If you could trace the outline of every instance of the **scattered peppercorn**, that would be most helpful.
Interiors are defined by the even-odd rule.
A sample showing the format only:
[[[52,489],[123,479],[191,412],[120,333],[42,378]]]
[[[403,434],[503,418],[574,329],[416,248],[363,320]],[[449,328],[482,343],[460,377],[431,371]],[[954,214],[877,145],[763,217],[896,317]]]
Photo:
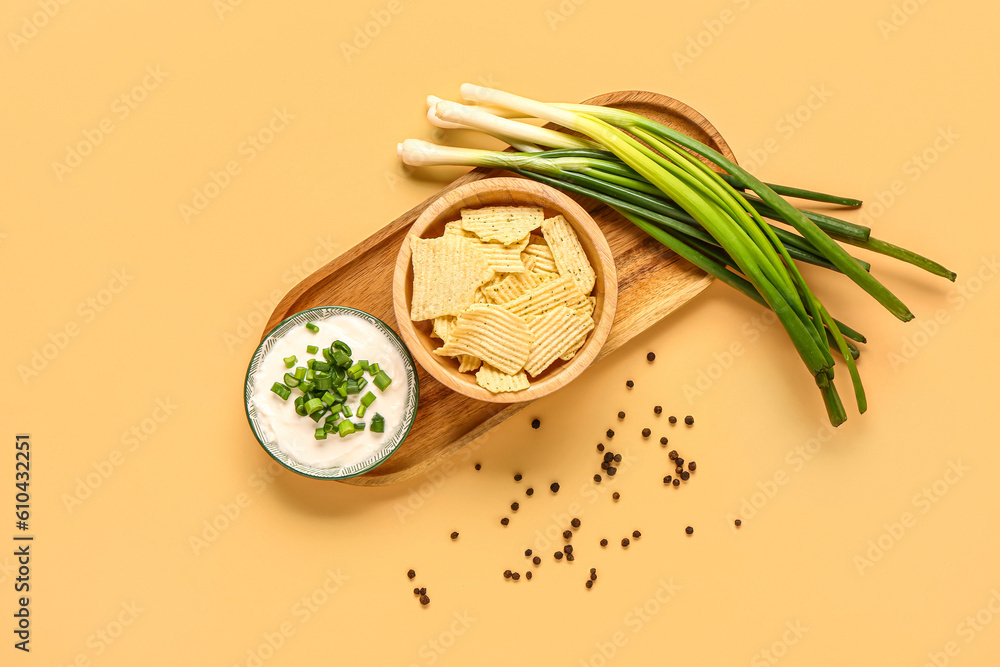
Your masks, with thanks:
[[[512,571],[508,569],[503,572],[504,579],[505,578],[510,579],[512,575]]]
[[[691,471],[695,471],[697,467],[697,466],[696,462],[692,461],[688,463],[688,469]]]
[[[575,557],[572,553],[568,553],[566,556],[566,560],[570,562],[574,561],[575,559]]]
[[[596,568],[590,568],[590,571],[591,579],[596,579]]]
[[[420,589],[419,587],[419,594],[422,595],[426,594],[426,589],[425,587],[421,587]]]
[[[675,473],[679,475],[683,472],[683,468],[680,466],[676,466],[675,469]]]
[[[588,588],[589,589],[593,587],[593,581],[589,579],[585,581],[586,588]]]
[[[687,526],[685,529],[686,534],[691,535],[689,534],[693,534],[694,530],[692,526]]]
[[[537,419],[533,419],[531,423],[531,427],[534,429],[538,429],[540,426],[540,420],[536,418]]]
[[[661,445],[666,446],[668,443],[668,439],[665,437],[661,437],[659,441]]]
[[[459,534],[457,531],[453,531],[450,536],[452,540],[456,540],[459,536]]]
[[[677,420],[676,416],[671,415],[668,419],[669,423],[674,424],[676,424]]]
[[[533,488],[530,487],[526,489],[526,495],[528,496],[532,496],[534,491],[533,492]]]
[[[599,452],[603,452],[605,448],[603,444],[604,443],[598,443],[597,447],[597,451]]]
[[[658,405],[654,406],[654,414],[658,415],[662,413],[662,406]]]
[[[610,429],[609,428],[606,432],[606,437],[609,438],[613,438],[615,434],[614,430]]]
[[[623,420],[625,418],[626,414],[624,411],[619,411],[618,414],[618,418],[619,420]]]
[[[476,465],[475,463],[475,470],[481,470],[481,464],[477,463]]]
[[[409,569],[407,573],[408,578],[412,580],[415,576],[415,572],[413,569]]]
[[[413,592],[415,596],[419,596],[420,594],[420,588],[415,588],[414,587]]]
[[[609,466],[607,469],[607,473],[609,476],[613,476],[617,473],[617,468],[613,466]]]
[[[672,480],[672,475],[668,475],[663,478],[663,482],[666,486],[666,484],[670,484]]]
[[[680,479],[676,478],[674,478],[672,482],[673,486],[677,487],[678,486],[680,485]]]
[[[557,551],[554,553],[554,557],[557,561],[558,560],[562,559],[563,555],[563,551]]]
[[[741,519],[736,519],[734,522],[734,523],[736,527],[740,527],[742,524],[742,523]]]
[[[612,498],[616,501],[620,499],[620,493],[616,491],[612,494]]]
[[[607,470],[609,463],[606,461],[602,461],[601,465],[601,469],[603,470]]]
[[[621,462],[622,460],[622,455],[620,454],[615,454],[613,458],[614,461],[617,462]]]
[[[521,575],[517,572],[513,572],[512,575],[512,579],[516,581],[517,580],[519,580]]]
[[[651,433],[651,429],[645,427],[642,431],[642,435],[645,439],[646,438],[650,437]]]
[[[558,492],[560,487],[559,483],[555,482],[550,485],[550,489],[553,493],[557,493]]]
[[[606,539],[602,539],[600,542],[600,546],[605,547],[608,545],[608,540]]]
[[[694,420],[693,416],[689,415],[686,415],[684,419],[685,424],[689,426],[694,424]]]
[[[614,458],[614,454],[610,452],[606,452],[603,458],[605,462],[611,462]]]
[[[636,530],[632,533],[633,538],[637,539],[641,537],[641,535],[640,531]]]
[[[621,542],[622,547],[628,547],[631,541],[627,538],[623,538]]]
[[[532,577],[532,573],[531,571],[527,571],[525,575],[526,579],[530,580]]]
[[[650,353],[647,353],[646,357],[649,362],[653,362],[655,359],[655,354],[652,352],[648,352]]]
[[[501,524],[505,526],[509,524],[509,518],[505,517],[503,517],[500,522]]]
[[[675,460],[676,465],[681,466],[683,466],[684,462],[684,459],[678,456]]]
[[[581,522],[579,518],[573,518],[571,521],[571,526],[574,528],[579,528],[581,524]]]
[[[421,605],[425,606],[429,604],[430,600],[430,598],[425,594],[423,594],[419,599]]]
[[[515,501],[510,506],[512,511],[517,511],[519,508],[519,503]]]
[[[563,537],[566,539],[571,539],[573,535],[572,531],[568,529],[563,532]]]
[[[595,474],[593,478],[595,482],[600,483],[602,480],[602,476],[599,474]]]
[[[521,481],[522,477],[522,475],[520,474],[515,474],[514,477],[514,481],[517,482]]]
[[[691,474],[687,471],[681,471],[680,476],[681,474],[681,479],[684,481],[688,481]]]
[[[532,549],[528,548],[529,549],[526,549],[524,553],[525,557],[530,557],[532,554]]]
[[[671,450],[668,455],[668,458],[673,461],[677,459],[678,455],[678,454],[676,450]]]
[[[570,544],[568,544],[564,546],[563,550],[566,555],[571,554],[573,551],[573,546]]]
[[[541,563],[541,558],[538,556],[534,556],[532,560],[533,564],[537,566]]]

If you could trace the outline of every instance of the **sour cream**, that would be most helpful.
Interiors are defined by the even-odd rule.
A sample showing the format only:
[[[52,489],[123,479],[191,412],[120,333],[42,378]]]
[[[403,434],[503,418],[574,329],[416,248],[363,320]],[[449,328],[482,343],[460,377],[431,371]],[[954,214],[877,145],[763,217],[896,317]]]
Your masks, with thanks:
[[[309,331],[304,324],[297,325],[278,340],[262,360],[253,378],[254,397],[260,434],[297,462],[317,468],[349,467],[369,459],[390,441],[402,424],[408,400],[405,361],[383,332],[365,320],[349,314],[337,314],[313,323],[320,328],[318,332]],[[367,360],[378,365],[393,381],[384,391],[379,391],[367,372],[364,376],[369,382],[363,391],[356,395],[349,395],[345,402],[356,416],[361,397],[370,390],[378,398],[368,407],[364,418],[350,417],[353,422],[365,421],[366,429],[342,438],[335,431],[322,440],[315,439],[315,430],[324,424],[296,414],[293,400],[301,393],[295,388],[292,395],[287,401],[269,390],[274,382],[280,382],[288,371],[282,359],[293,355],[297,357],[296,366],[305,366],[310,358],[325,361],[321,351],[336,340],[342,340],[352,349],[352,361]],[[371,418],[377,413],[385,418],[385,433],[370,432]],[[307,345],[316,345],[320,351],[315,354],[307,354]]]

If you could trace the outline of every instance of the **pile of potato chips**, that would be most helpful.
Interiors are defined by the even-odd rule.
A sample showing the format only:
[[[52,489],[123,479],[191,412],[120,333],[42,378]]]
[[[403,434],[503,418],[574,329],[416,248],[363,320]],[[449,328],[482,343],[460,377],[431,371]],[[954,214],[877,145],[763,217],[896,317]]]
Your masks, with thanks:
[[[595,325],[593,317],[596,300],[591,294],[597,277],[573,228],[560,214],[545,220],[541,207],[486,207],[461,210],[461,219],[447,223],[442,237],[423,239],[413,235],[409,237],[414,275],[411,314],[412,321],[433,320],[432,336],[444,341],[433,353],[457,358],[460,372],[476,372],[477,384],[494,393],[517,391],[529,388],[528,376],[537,377],[558,359],[568,361],[574,357]]]

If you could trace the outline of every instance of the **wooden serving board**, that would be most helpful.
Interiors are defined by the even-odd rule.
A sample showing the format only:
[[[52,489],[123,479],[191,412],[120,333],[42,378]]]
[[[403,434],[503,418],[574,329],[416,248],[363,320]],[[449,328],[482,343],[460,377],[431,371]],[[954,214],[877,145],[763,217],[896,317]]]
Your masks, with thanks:
[[[618,305],[611,331],[597,359],[603,358],[705,289],[713,279],[672,252],[608,208],[584,197],[574,197],[593,217],[605,235],[614,257],[618,275]],[[281,321],[299,311],[321,305],[344,305],[367,311],[398,331],[393,305],[392,276],[397,254],[411,224],[434,199],[457,186],[474,180],[510,174],[501,170],[476,169],[465,175],[304,279],[279,302],[265,327],[262,337]],[[426,472],[465,445],[526,407],[529,403],[503,404],[477,401],[447,389],[418,365],[420,389],[418,415],[410,434],[398,451],[377,469],[344,482],[358,485],[377,486],[401,482]],[[733,153],[716,129],[699,112],[676,100],[653,92],[621,91],[593,97],[584,103],[625,109],[650,118],[697,138],[735,161]]]

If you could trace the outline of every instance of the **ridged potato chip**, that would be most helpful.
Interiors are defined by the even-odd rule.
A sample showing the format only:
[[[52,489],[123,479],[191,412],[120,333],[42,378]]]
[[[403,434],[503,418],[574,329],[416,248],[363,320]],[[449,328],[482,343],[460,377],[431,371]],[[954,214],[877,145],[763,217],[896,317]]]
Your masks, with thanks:
[[[575,231],[562,215],[557,215],[543,221],[541,226],[542,232],[552,253],[559,275],[571,277],[583,294],[589,294],[593,289],[596,279],[596,273],[591,265]]]
[[[558,274],[558,270],[551,250],[547,245],[534,243],[529,243],[521,253],[522,263],[532,260],[532,268],[527,270],[540,273]]]
[[[561,276],[544,282],[502,306],[522,318],[530,324],[534,320],[546,314],[557,306],[565,306],[583,315],[589,315],[591,304],[587,297],[579,291],[572,279],[567,276]]]
[[[473,241],[474,245],[483,253],[491,269],[497,273],[524,273],[525,268],[521,259],[521,252],[527,244],[527,235],[520,242],[509,245],[505,245],[498,242],[491,242]]]
[[[479,286],[494,275],[483,254],[474,247],[474,241],[453,234],[436,238],[424,239],[411,235],[409,239],[411,249],[414,278],[410,317],[416,321],[431,319],[446,315],[458,315],[474,302],[475,292]]]
[[[455,235],[468,238],[479,239],[473,232],[468,232],[462,228],[462,223],[459,219],[458,221],[452,221],[445,224],[443,235]]]
[[[529,382],[524,371],[520,371],[515,374],[506,374],[493,367],[484,363],[476,375],[477,384],[493,393],[500,393],[525,390],[529,387]]]
[[[510,207],[499,206],[461,210],[462,229],[475,233],[482,241],[497,241],[505,245],[517,243],[542,224],[544,216],[542,209],[537,207]]]
[[[530,272],[525,272],[518,274],[509,274],[494,284],[485,286],[482,289],[487,298],[493,303],[502,305],[518,297],[555,276],[548,274],[538,274]]]
[[[469,372],[477,370],[482,364],[481,359],[471,355],[458,355],[459,367],[459,372]]]
[[[454,326],[456,320],[456,316],[443,316],[434,318],[431,336],[446,341],[451,330]]]
[[[513,375],[522,369],[528,356],[533,338],[525,320],[501,306],[490,304],[475,304],[459,315],[446,343],[432,352],[442,356],[472,355],[508,374]]]
[[[533,321],[529,327],[534,338],[524,370],[533,377],[539,375],[557,359],[568,352],[581,337],[585,337],[594,327],[594,321],[589,317],[585,317],[565,306],[557,306],[543,316]]]

